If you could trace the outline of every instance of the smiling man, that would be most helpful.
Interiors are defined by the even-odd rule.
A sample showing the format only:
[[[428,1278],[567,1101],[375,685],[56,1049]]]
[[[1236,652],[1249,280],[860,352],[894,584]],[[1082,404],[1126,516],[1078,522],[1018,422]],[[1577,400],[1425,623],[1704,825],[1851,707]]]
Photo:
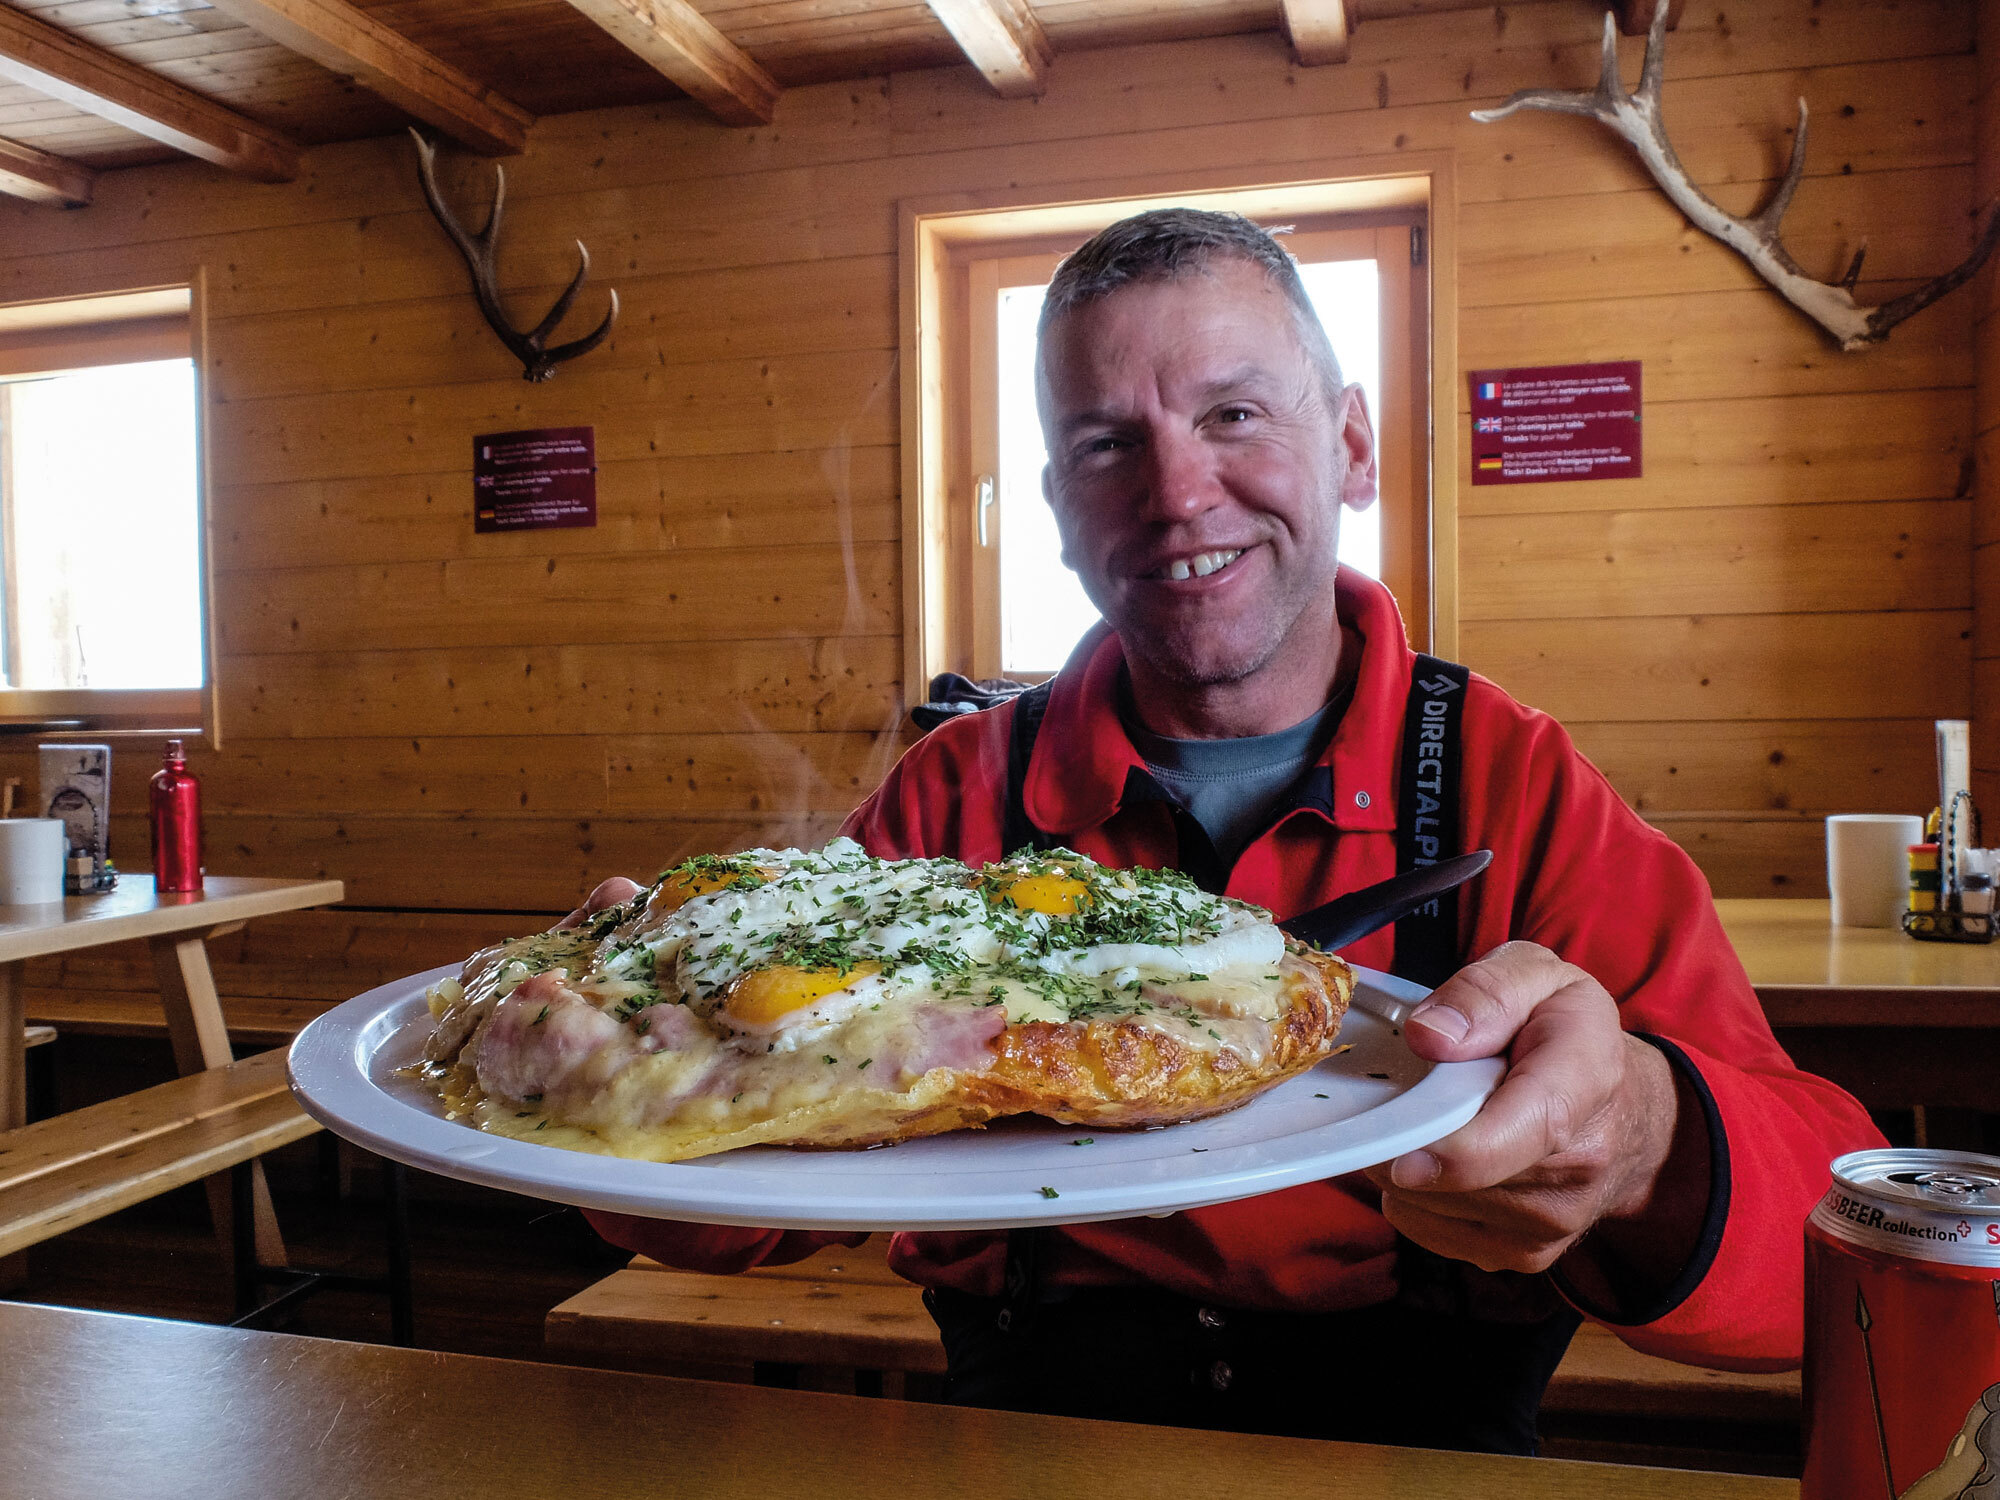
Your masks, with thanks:
[[[1216,740],[1286,729],[1326,706],[1342,653],[1334,587],[1340,505],[1363,508],[1375,498],[1374,444],[1361,389],[1343,386],[1334,356],[1301,288],[1294,302],[1266,264],[1231,256],[1190,275],[1133,281],[1108,234],[1079,252],[1051,289],[1043,319],[1037,395],[1050,457],[1043,484],[1064,539],[1064,558],[1124,642],[1132,696],[1141,720],[1161,734]]]
[[[1360,388],[1347,386],[1288,257],[1273,238],[1238,217],[1167,209],[1114,224],[1063,262],[1048,293],[1041,333],[1038,393],[1050,457],[1044,485],[1071,565],[1105,618],[1046,689],[947,723],[910,751],[845,827],[876,855],[994,860],[1024,844],[1073,847],[1106,864],[1179,867],[1207,887],[1291,915],[1455,849],[1492,848],[1495,863],[1463,897],[1349,946],[1345,957],[1437,986],[1405,1027],[1410,1048],[1435,1061],[1505,1056],[1504,1082],[1466,1127],[1366,1174],[1167,1217],[1036,1232],[898,1235],[891,1262],[928,1288],[959,1401],[1076,1414],[1514,1452],[1532,1451],[1539,1397],[1581,1314],[1609,1323],[1634,1346],[1689,1361],[1773,1368],[1799,1359],[1803,1224],[1834,1155],[1879,1140],[1851,1098],[1795,1070],[1775,1042],[1687,856],[1632,813],[1554,723],[1482,679],[1412,652],[1387,591],[1336,564],[1340,512],[1375,500],[1374,438]],[[799,1257],[835,1236],[661,1227],[599,1216],[612,1238],[681,1264],[721,1269]]]

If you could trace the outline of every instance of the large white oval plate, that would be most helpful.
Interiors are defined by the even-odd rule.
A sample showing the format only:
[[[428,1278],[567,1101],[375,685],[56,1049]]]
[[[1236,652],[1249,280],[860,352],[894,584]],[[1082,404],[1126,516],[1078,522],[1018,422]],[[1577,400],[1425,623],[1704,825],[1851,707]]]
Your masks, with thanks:
[[[1427,990],[1364,968],[1340,1037],[1354,1047],[1224,1116],[1146,1132],[1093,1131],[1027,1118],[871,1150],[843,1152],[754,1147],[671,1165],[603,1156],[495,1136],[444,1118],[431,1090],[396,1071],[419,1057],[431,1022],[423,996],[429,983],[457,972],[454,964],[364,993],[314,1020],[290,1050],[290,1081],[304,1108],[330,1130],[379,1154],[419,1169],[544,1199],[644,1216],[728,1225],[873,1231],[1001,1228],[1158,1215],[1244,1198],[1354,1171],[1435,1141],[1469,1120],[1505,1071],[1499,1059],[1433,1066],[1414,1057],[1399,1039],[1402,1016]]]

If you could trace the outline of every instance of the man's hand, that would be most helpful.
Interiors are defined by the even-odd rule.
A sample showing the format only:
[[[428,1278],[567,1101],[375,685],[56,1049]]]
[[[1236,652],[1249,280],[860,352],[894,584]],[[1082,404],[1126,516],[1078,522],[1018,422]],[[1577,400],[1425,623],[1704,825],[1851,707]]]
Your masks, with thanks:
[[[583,906],[573,911],[556,924],[555,930],[569,929],[579,926],[590,917],[607,908],[627,901],[646,888],[626,877],[610,877],[599,884],[588,896]]]
[[[1505,1054],[1510,1064],[1501,1084],[1473,1119],[1447,1138],[1367,1171],[1383,1194],[1382,1211],[1395,1228],[1427,1249],[1492,1270],[1540,1271],[1554,1264],[1600,1221],[1636,1220],[1654,1205],[1663,1170],[1676,1145],[1677,1090],[1671,1067],[1656,1048],[1622,1032],[1615,1001],[1592,977],[1536,944],[1511,941],[1458,972],[1410,1015],[1403,1036],[1416,1055],[1434,1061],[1460,1061]],[[1638,1258],[1665,1283],[1683,1262],[1696,1232],[1685,1225],[1649,1225],[1641,1238],[1659,1241]],[[1671,1194],[1674,1203],[1707,1201],[1704,1184],[1696,1194]],[[1705,1151],[1693,1169],[1705,1177]]]

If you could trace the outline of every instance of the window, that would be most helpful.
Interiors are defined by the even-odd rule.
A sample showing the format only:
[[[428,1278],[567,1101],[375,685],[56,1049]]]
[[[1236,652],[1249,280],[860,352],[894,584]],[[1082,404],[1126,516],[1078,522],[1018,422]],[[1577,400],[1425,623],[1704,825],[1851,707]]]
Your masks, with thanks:
[[[916,696],[938,670],[1038,679],[1055,670],[1096,615],[1072,573],[1060,565],[1055,526],[1041,495],[1042,443],[1033,397],[1034,330],[1044,289],[1061,256],[1106,223],[1144,208],[1170,203],[1233,209],[1264,223],[1294,226],[1287,239],[1349,380],[1366,389],[1382,459],[1381,503],[1362,515],[1342,514],[1342,561],[1384,579],[1396,594],[1416,644],[1438,650],[1452,633],[1431,540],[1436,520],[1431,474],[1455,472],[1438,464],[1430,415],[1438,365],[1430,322],[1430,176],[1180,193],[1167,197],[966,210],[962,199],[933,213],[905,204],[905,357],[917,377],[904,383],[907,688]]]
[[[208,679],[200,412],[193,287],[179,287],[0,307],[0,722],[97,732],[213,729],[204,690]]]

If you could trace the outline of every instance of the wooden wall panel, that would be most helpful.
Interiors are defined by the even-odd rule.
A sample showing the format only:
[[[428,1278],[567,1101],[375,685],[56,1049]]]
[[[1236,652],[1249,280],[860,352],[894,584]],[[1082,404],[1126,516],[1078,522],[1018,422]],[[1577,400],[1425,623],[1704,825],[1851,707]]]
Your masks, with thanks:
[[[1466,660],[1518,697],[1568,722],[1884,718],[1964,716],[1970,698],[1970,611],[1818,614],[1796,618],[1734,615],[1600,619],[1540,619],[1469,622],[1461,632]],[[1910,670],[1907,664],[1920,662],[1933,670]]]
[[[1591,510],[1686,509],[1877,500],[1936,499],[1966,495],[1974,466],[1967,439],[1973,403],[1970,387],[1646,403],[1644,477],[1613,483],[1536,483],[1466,488],[1460,495],[1461,518],[1531,512],[1578,513]]]
[[[260,739],[380,736],[728,732],[746,733],[884,729],[899,721],[899,642],[881,637],[688,643],[650,649],[598,645],[500,650],[481,648],[224,657],[222,719],[234,733]]]
[[[509,173],[502,288],[525,321],[568,279],[580,235],[595,257],[579,320],[615,285],[626,309],[611,343],[542,386],[525,384],[471,307],[462,269],[420,200],[407,142],[392,137],[312,150],[298,183],[259,187],[185,164],[110,174],[86,214],[0,205],[0,300],[158,283],[205,265],[212,294],[214,529],[225,748],[198,752],[215,870],[343,877],[356,910],[256,926],[222,958],[225,990],[326,1000],[452,956],[574,902],[598,879],[704,849],[826,838],[901,751],[897,206],[902,199],[1027,188],[1083,196],[1175,170],[1294,181],[1441,151],[1457,160],[1461,366],[1637,358],[1646,366],[1646,475],[1633,481],[1458,489],[1462,654],[1515,693],[1559,715],[1633,803],[1691,852],[1723,894],[1818,892],[1824,813],[1925,807],[1930,720],[1972,701],[1973,538],[2000,545],[2000,526],[1971,506],[1976,341],[1963,294],[1864,355],[1843,355],[1666,204],[1622,147],[1587,122],[1531,116],[1480,127],[1466,113],[1520,86],[1587,84],[1595,73],[1596,17],[1568,1],[1367,22],[1345,66],[1299,69],[1274,34],[1059,55],[1040,100],[1002,102],[963,66],[788,91],[771,128],[725,130],[687,104],[546,117]],[[1813,105],[1813,148],[1790,222],[1793,251],[1822,274],[1870,239],[1869,292],[1896,291],[1958,259],[1971,231],[1977,86],[1970,9],[1954,0],[1694,3],[1668,45],[1667,117],[1689,171],[1730,208],[1754,206],[1781,168],[1798,95]],[[473,535],[468,467],[475,433],[588,422],[597,428],[600,520],[592,530]],[[119,746],[117,856],[141,869],[147,746]],[[143,989],[145,974],[113,954],[34,981]],[[491,189],[487,164],[449,159],[447,190],[474,213]],[[26,751],[0,749],[0,774],[34,776]]]
[[[1478,561],[1461,582],[1462,620],[1663,616],[1683,613],[1756,615],[1970,608],[1971,580],[1966,571],[1970,501],[1950,500],[1517,515],[1467,518],[1460,524],[1461,546]]]
[[[753,639],[767,636],[886,635],[898,628],[898,551],[889,543],[855,543],[842,547],[770,545],[761,548],[691,549],[609,556],[481,558],[427,563],[251,570],[232,573],[218,590],[221,647],[226,654],[362,651],[422,647],[547,645]]]
[[[2000,285],[1990,267],[1970,288],[1977,316],[1966,315],[1974,330],[1977,382],[1974,422],[1975,452],[1989,461],[1977,469],[1971,492],[1973,507],[1974,646],[1975,668],[1972,709],[1973,791],[1976,804],[1985,810],[1988,843],[2000,828],[2000,692],[2000,570],[2000,467],[1990,460],[2000,457],[1995,441],[2000,438]],[[2000,10],[1984,4],[1978,7],[1978,95],[1972,111],[1976,134],[1975,183],[1969,199],[1976,216],[2000,212]]]
[[[888,444],[836,450],[599,461],[596,526],[562,531],[474,534],[472,496],[463,468],[432,474],[372,476],[224,487],[217,495],[214,541],[219,572],[294,567],[303,557],[318,565],[386,564],[461,558],[579,556],[758,545],[775,536],[795,545],[893,542],[898,529],[897,450]],[[1912,411],[1909,444],[1890,438],[1868,487],[1890,498],[1923,486],[1928,472],[1921,439],[1928,426]]]
[[[1935,795],[1932,763],[1933,727],[1929,719],[1573,722],[1574,742],[1644,815],[1716,816],[1729,811],[1767,816],[1786,812],[1814,816],[1860,808],[1906,808]]]
[[[1715,818],[1664,817],[1657,820],[1662,832],[1679,844],[1701,868],[1716,896],[1796,898],[1826,895],[1824,822],[1819,818],[1753,817],[1738,815]]]

